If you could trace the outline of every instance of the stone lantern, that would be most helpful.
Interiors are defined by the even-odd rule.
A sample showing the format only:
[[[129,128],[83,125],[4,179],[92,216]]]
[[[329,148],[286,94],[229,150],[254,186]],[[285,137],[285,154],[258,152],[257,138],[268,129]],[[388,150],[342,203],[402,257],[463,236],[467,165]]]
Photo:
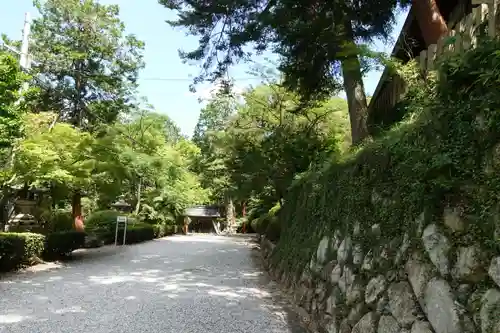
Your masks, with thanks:
[[[117,245],[118,239],[119,224],[123,224],[124,226],[123,243],[124,246],[126,242],[127,222],[127,217],[125,214],[126,213],[130,212],[132,206],[123,199],[123,197],[120,197],[115,203],[111,204],[111,207],[124,214],[122,215],[117,217],[115,235],[115,245]]]
[[[133,207],[122,198],[124,197],[120,197],[117,201],[112,204],[111,203],[111,207],[118,211],[123,213],[127,213],[131,211],[131,207]]]

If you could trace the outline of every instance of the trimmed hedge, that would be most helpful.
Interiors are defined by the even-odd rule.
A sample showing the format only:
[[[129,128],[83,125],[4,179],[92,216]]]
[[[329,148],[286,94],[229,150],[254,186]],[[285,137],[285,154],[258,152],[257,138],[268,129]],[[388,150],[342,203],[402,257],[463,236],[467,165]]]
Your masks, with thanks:
[[[64,231],[56,232],[50,234],[46,236],[45,249],[44,254],[49,258],[57,256],[65,256],[69,254],[73,251],[77,249],[85,247],[85,241],[86,233],[73,230],[68,231]]]
[[[74,230],[74,220],[71,212],[64,210],[57,210],[53,212],[52,213],[50,219],[50,226],[52,231],[55,232]]]
[[[133,244],[151,240],[155,238],[155,231],[153,226],[146,223],[138,223],[127,226],[126,240],[126,244]],[[101,230],[101,232],[96,232],[105,244],[113,244],[115,241],[115,228],[113,231],[105,230]],[[122,244],[123,240],[124,228],[120,227],[118,231],[118,244]]]
[[[0,271],[7,271],[18,268],[24,265],[28,265],[34,259],[41,256],[44,246],[45,237],[41,234],[29,233],[0,233]]]
[[[106,229],[110,230],[115,228],[116,221],[118,216],[123,215],[119,212],[114,210],[103,210],[101,211],[96,211],[91,214],[86,218],[85,222],[85,226],[90,229]]]

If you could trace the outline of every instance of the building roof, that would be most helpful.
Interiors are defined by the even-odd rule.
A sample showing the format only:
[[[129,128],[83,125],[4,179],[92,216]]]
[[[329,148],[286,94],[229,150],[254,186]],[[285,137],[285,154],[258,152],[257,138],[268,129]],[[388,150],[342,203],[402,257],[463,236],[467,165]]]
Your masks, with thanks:
[[[414,21],[414,15],[412,7],[407,15],[407,17],[396,42],[390,56],[398,58],[398,53],[400,53],[402,46],[407,36],[411,26]],[[370,105],[373,103],[388,78],[389,72],[389,68],[386,66],[379,80],[375,90],[370,101]]]
[[[422,50],[426,49],[417,20],[415,18],[413,8],[410,8],[407,17],[392,51],[391,56],[406,62],[416,57]],[[445,21],[448,21],[453,10],[460,2],[468,2],[471,0],[435,0]],[[384,85],[389,80],[389,70],[386,66],[380,78],[376,88],[371,98],[369,108],[374,104],[377,97]]]
[[[201,205],[197,206],[193,206],[186,209],[185,210],[184,214],[185,216],[194,217],[206,217],[217,218],[221,217],[220,210],[219,212],[220,208],[219,206],[214,206]]]

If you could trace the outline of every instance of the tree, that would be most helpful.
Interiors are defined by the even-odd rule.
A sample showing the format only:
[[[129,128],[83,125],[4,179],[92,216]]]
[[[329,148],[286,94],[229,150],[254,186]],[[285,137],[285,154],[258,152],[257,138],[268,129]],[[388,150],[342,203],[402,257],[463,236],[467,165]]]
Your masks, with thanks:
[[[186,28],[191,35],[199,36],[199,46],[196,50],[181,53],[181,57],[186,60],[202,61],[203,72],[195,79],[195,83],[205,79],[214,81],[224,76],[230,66],[241,59],[248,59],[251,53],[245,52],[245,47],[252,44],[257,52],[269,49],[281,55],[280,69],[284,72],[284,85],[299,92],[303,100],[307,101],[324,98],[339,88],[338,77],[343,75],[343,86],[347,95],[351,125],[352,143],[357,144],[368,136],[367,124],[367,103],[362,79],[363,67],[363,58],[358,45],[378,37],[384,38],[388,36],[394,17],[394,9],[399,2],[395,0],[346,2],[342,1],[267,1],[209,1],[159,0],[165,7],[179,11],[179,20],[169,22],[173,26]]]
[[[106,132],[100,134],[94,145],[94,152],[97,163],[93,176],[95,181],[100,206],[108,206],[118,194],[125,194],[130,202],[135,203],[136,213],[149,220],[168,221],[172,222],[189,205],[206,201],[206,191],[202,189],[197,176],[190,169],[192,161],[197,152],[193,144],[189,144],[182,138],[175,142],[166,139],[164,122],[158,120],[169,119],[161,115],[149,112],[145,110],[138,110],[128,121],[115,124],[107,128]]]
[[[226,163],[232,182],[239,198],[248,198],[252,196],[260,196],[271,208],[277,201],[281,201],[296,175],[308,169],[311,164],[319,162],[327,156],[333,154],[338,155],[340,147],[339,143],[343,138],[344,132],[338,131],[341,120],[338,115],[346,110],[345,102],[340,99],[331,100],[323,105],[305,110],[299,115],[292,113],[299,102],[298,97],[278,85],[262,85],[248,91],[244,96],[245,102],[239,107],[236,115],[226,130],[227,132],[226,148],[230,153]]]
[[[342,98],[334,98],[314,107],[303,108],[299,114],[295,112],[301,100],[297,95],[269,79],[270,83],[247,89],[243,95],[240,104],[223,94],[216,95],[201,112],[193,140],[200,146],[200,157],[197,169],[201,177],[203,186],[212,190],[212,203],[225,201],[229,226],[234,220],[234,206],[245,212],[248,203],[252,211],[266,212],[278,202],[282,203],[286,192],[296,177],[312,165],[326,159],[338,158],[340,152],[350,141],[347,106]]]
[[[0,151],[5,154],[7,149],[11,147],[15,140],[21,136],[22,129],[21,125],[22,121],[23,105],[18,103],[21,97],[20,92],[22,85],[28,78],[20,69],[18,62],[15,58],[3,52],[0,52]]]
[[[37,111],[54,110],[60,119],[80,128],[92,131],[101,124],[114,122],[120,113],[125,113],[132,107],[138,71],[143,65],[141,52],[144,44],[132,35],[124,35],[124,24],[118,19],[119,8],[115,5],[106,6],[91,0],[48,0],[44,2],[37,0],[33,2],[40,13],[40,18],[34,20],[32,28],[32,53],[40,65],[35,67],[34,74],[37,84],[41,89],[36,102]],[[73,195],[74,217],[81,216],[81,192],[76,188]]]
[[[93,0],[54,0],[38,1],[34,3],[40,14],[40,18],[34,20],[32,28],[32,53],[41,66],[35,67],[37,83],[45,89],[40,98],[39,109],[43,111],[48,110],[57,110],[61,119],[81,128],[91,129],[100,123],[112,123],[120,112],[127,112],[133,104],[133,95],[135,91],[138,71],[143,65],[142,54],[143,43],[132,35],[124,35],[124,24],[118,19],[119,9],[116,5],[102,5]]]
[[[224,146],[225,137],[224,132],[227,128],[229,121],[235,110],[235,104],[233,99],[223,94],[217,94],[214,99],[210,101],[206,107],[202,109],[193,135],[193,142],[200,148],[200,154],[196,169],[200,175],[203,187],[211,189],[211,199],[215,202],[222,202],[226,201],[230,186],[225,165],[227,156]]]
[[[88,189],[92,182],[92,174],[96,162],[92,153],[93,138],[90,134],[63,123],[57,124],[49,131],[49,125],[57,115],[46,113],[41,115],[27,114],[24,119],[25,125],[27,129],[25,138],[18,143],[15,148],[15,156],[13,166],[13,170],[16,177],[14,182],[22,185],[27,184],[31,187],[46,187],[52,189],[52,196],[57,199],[61,195],[53,191],[58,189],[69,190],[75,190]]]

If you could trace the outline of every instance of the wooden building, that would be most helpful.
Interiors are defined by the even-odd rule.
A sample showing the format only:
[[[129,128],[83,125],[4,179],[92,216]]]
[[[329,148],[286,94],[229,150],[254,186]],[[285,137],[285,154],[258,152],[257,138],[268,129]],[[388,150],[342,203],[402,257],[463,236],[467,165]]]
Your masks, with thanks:
[[[190,207],[185,210],[184,215],[192,221],[189,224],[189,230],[196,232],[209,233],[215,231],[214,223],[220,218],[224,217],[225,207],[213,205],[214,206],[203,205],[198,206],[194,206]]]
[[[405,84],[401,77],[397,75],[391,75],[386,67],[380,79],[368,106],[371,123],[376,125],[380,123],[384,120],[391,119],[390,113],[398,101],[404,96],[405,90]],[[433,45],[426,45],[420,28],[416,18],[416,14],[413,6],[409,12],[406,20],[392,52],[392,57],[400,60],[405,63],[420,56],[425,51],[429,49]],[[466,27],[462,24],[465,17],[473,12],[473,10],[489,0],[435,0],[443,17],[446,22],[450,35],[454,34],[455,30],[460,31],[464,31]]]

